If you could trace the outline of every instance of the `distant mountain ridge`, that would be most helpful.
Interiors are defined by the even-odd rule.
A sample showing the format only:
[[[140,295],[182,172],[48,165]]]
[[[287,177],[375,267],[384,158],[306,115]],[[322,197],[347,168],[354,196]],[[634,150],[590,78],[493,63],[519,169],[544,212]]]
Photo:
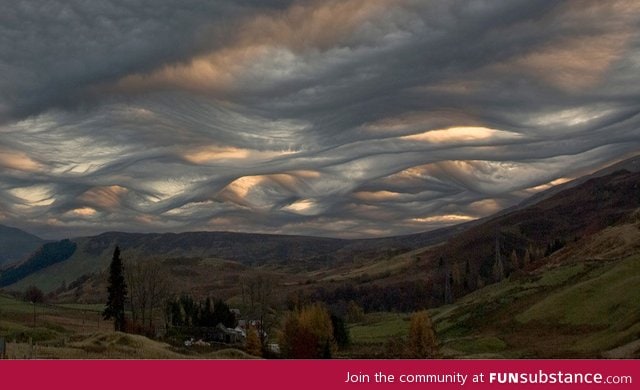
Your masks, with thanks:
[[[0,225],[0,268],[5,265],[22,260],[47,241],[39,237],[16,228]]]
[[[214,258],[234,261],[246,266],[279,265],[306,270],[332,266],[347,261],[358,259],[374,259],[439,243],[460,231],[464,227],[454,226],[434,231],[403,236],[375,239],[342,239],[302,236],[223,232],[145,233],[108,232],[95,236],[74,238],[69,241],[75,245],[74,252],[65,258],[51,257],[44,261],[40,252],[36,252],[29,258],[5,271],[10,277],[0,275],[0,287],[19,282],[43,286],[43,290],[49,290],[64,282],[72,281],[87,274],[98,273],[107,268],[115,245],[119,246],[125,259],[135,260],[144,259]],[[69,239],[50,244],[51,248],[65,247]]]
[[[622,220],[639,207],[640,156],[628,160],[561,186],[560,190],[551,189],[533,197],[538,200],[529,206],[524,202],[518,206],[481,219],[429,232],[393,237],[357,240],[299,236],[220,232],[142,233],[107,232],[96,236],[75,238],[71,240],[78,247],[71,256],[45,268],[35,267],[28,260],[17,267],[27,267],[35,272],[17,272],[25,278],[23,283],[46,284],[51,288],[65,281],[72,281],[84,275],[103,271],[108,266],[114,246],[119,245],[125,258],[132,259],[151,259],[212,258],[234,261],[246,266],[282,266],[291,271],[296,269],[306,271],[383,258],[391,258],[397,254],[424,250],[416,255],[428,267],[434,268],[434,259],[442,258],[464,270],[467,258],[473,259],[468,267],[476,274],[488,279],[495,253],[497,235],[502,256],[507,259],[513,251],[521,259],[526,248],[544,252],[547,245],[560,245],[553,240],[569,241],[578,239]]]

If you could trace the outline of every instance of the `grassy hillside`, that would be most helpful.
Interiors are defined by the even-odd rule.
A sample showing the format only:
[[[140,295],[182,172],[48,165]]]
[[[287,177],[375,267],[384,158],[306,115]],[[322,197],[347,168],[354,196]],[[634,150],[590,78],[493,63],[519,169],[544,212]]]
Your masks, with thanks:
[[[531,275],[515,277],[479,290],[463,298],[453,305],[445,306],[433,311],[433,317],[438,327],[444,355],[455,357],[587,357],[592,358],[605,356],[606,352],[640,339],[640,288],[640,254],[619,260],[609,261],[590,261],[544,267]],[[632,356],[640,357],[640,350],[630,351]]]
[[[154,234],[139,234],[111,232],[92,237],[75,238],[71,240],[77,247],[74,253],[63,261],[50,262],[47,267],[36,267],[20,273],[18,278],[8,284],[7,289],[20,291],[33,284],[46,292],[54,291],[63,284],[68,284],[84,276],[103,272],[108,267],[115,245],[120,246],[124,260],[155,259],[161,262],[167,260],[184,259],[187,268],[193,259],[224,259],[247,268],[266,267],[280,270],[296,279],[302,272],[314,281],[329,274],[334,279],[337,269],[346,274],[377,272],[377,269],[350,270],[353,265],[367,267],[379,260],[389,260],[397,254],[441,242],[455,233],[464,230],[464,225],[430,232],[396,237],[377,239],[347,240],[312,237],[216,232],[201,232]],[[384,268],[399,268],[387,263]]]
[[[521,275],[478,290],[453,304],[429,310],[437,330],[442,358],[640,358],[640,288],[640,254],[622,259],[610,261],[591,261],[547,266],[529,275]],[[360,322],[350,326],[352,346],[342,355],[352,357],[383,357],[390,352],[394,341],[402,340],[408,335],[409,315],[405,313],[370,313]]]

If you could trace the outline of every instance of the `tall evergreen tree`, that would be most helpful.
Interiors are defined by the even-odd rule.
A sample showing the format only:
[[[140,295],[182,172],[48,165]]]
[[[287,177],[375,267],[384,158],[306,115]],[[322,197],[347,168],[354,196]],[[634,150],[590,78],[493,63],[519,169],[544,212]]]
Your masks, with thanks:
[[[124,331],[125,327],[125,304],[127,293],[127,288],[124,276],[123,264],[120,255],[120,250],[118,246],[116,246],[110,267],[110,272],[108,282],[108,299],[103,314],[104,320],[113,319],[114,321],[114,327],[115,331]]]

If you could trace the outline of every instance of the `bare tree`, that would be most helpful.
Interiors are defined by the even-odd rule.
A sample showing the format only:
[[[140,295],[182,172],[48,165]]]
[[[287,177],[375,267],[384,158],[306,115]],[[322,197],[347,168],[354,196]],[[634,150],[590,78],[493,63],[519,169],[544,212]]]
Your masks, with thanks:
[[[266,349],[268,333],[275,323],[275,306],[277,298],[276,289],[276,281],[274,277],[266,274],[257,274],[244,277],[242,280],[242,295],[243,303],[247,312],[247,320],[258,320],[260,324],[259,332],[261,344]]]
[[[126,276],[129,289],[130,302],[133,321],[143,326],[153,327],[154,311],[156,309],[164,307],[165,300],[170,296],[168,276],[164,270],[158,266],[158,260],[151,259],[147,260],[130,261],[126,268]]]

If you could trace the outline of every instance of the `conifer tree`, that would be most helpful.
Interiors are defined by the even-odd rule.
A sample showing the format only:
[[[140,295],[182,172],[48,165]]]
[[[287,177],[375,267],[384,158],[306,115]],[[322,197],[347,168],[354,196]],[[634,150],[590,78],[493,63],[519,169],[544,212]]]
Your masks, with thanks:
[[[103,314],[104,320],[113,319],[115,331],[125,331],[125,305],[127,293],[127,288],[124,276],[123,264],[120,255],[120,250],[117,245],[113,254],[108,282],[108,299]]]

